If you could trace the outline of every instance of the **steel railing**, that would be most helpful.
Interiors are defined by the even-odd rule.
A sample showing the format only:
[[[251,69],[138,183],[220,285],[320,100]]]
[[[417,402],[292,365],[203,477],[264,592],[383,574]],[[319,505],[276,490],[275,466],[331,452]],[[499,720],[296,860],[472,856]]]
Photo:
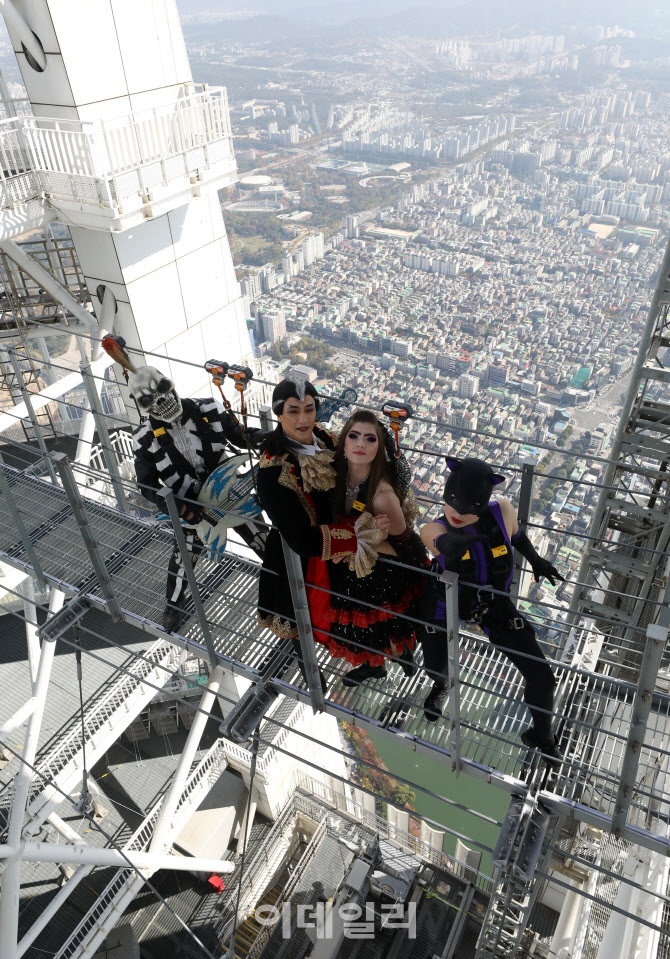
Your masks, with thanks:
[[[0,121],[0,199],[4,208],[12,208],[44,193],[50,196],[65,196],[112,207],[138,192],[145,195],[158,186],[166,186],[174,179],[210,169],[223,162],[233,163],[232,137],[225,88],[213,87],[163,106],[136,112],[111,120],[90,122],[29,116],[19,116]]]

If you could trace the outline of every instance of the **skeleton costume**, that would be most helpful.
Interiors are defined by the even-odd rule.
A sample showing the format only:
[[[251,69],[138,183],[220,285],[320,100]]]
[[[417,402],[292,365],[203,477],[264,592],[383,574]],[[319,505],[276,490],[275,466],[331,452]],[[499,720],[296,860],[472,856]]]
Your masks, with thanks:
[[[196,522],[200,512],[198,505],[188,501],[196,500],[205,479],[218,465],[229,443],[240,449],[246,448],[244,436],[231,414],[212,398],[180,399],[171,380],[154,367],[142,367],[130,379],[131,392],[139,408],[149,418],[134,430],[135,465],[138,485],[143,495],[161,509],[165,506],[157,492],[160,486],[170,487],[174,492],[177,505],[184,515],[192,513]],[[178,548],[176,543],[168,567],[164,621],[165,628],[176,628],[180,620],[188,584]],[[191,559],[194,565],[203,546],[195,530],[185,527],[184,532]],[[246,529],[250,536],[257,532],[255,527],[237,529],[244,535]]]

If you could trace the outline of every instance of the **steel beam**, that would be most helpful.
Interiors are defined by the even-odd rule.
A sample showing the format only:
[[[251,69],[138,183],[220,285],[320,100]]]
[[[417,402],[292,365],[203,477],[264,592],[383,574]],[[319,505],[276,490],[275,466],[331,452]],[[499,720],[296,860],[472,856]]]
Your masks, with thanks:
[[[31,393],[31,400],[34,410],[43,408],[52,402],[60,402],[63,395],[70,391],[78,388],[81,383],[81,372],[74,372],[68,374],[37,393]],[[4,432],[29,415],[25,404],[21,402],[0,414],[0,433]],[[94,375],[101,375],[110,364],[110,358],[105,354],[92,365]]]
[[[668,637],[668,629],[659,625],[649,624],[646,633],[647,639],[644,650],[623,760],[620,771],[618,788],[611,825],[611,832],[619,839],[625,826],[637,778],[637,772],[653,698],[655,685]],[[665,601],[668,602],[670,587],[666,592]]]
[[[172,845],[170,836],[176,811],[183,793],[184,786],[190,771],[192,762],[201,740],[221,683],[224,678],[224,670],[218,665],[211,673],[196,714],[167,793],[161,805],[149,847],[149,852],[163,852]]]
[[[105,867],[149,869],[172,869],[178,871],[217,873],[230,873],[235,869],[235,863],[231,861],[205,858],[144,852],[92,846],[87,845],[59,844],[51,842],[21,842],[18,848],[18,855],[21,861],[30,862],[101,866]],[[5,858],[5,847],[0,845],[0,859]]]
[[[311,703],[315,712],[324,710],[324,697],[316,653],[303,569],[300,557],[290,547],[282,536],[282,543],[288,576],[292,600],[295,612],[304,671],[307,681]]]
[[[47,584],[41,564],[31,540],[8,481],[0,461],[0,491],[3,495],[6,507],[12,518],[29,562],[41,588],[46,590]]]
[[[14,793],[9,819],[7,835],[7,847],[12,852],[2,875],[0,901],[0,956],[4,959],[15,959],[17,952],[20,881],[20,859],[17,852],[20,844],[33,775],[33,771],[55,651],[55,642],[44,641],[41,653],[35,689],[35,697],[39,703],[29,718],[19,770],[15,778]],[[55,608],[64,597],[62,593],[54,591],[50,608]]]
[[[0,727],[0,761],[10,762],[13,756],[3,752],[2,745],[12,733],[27,721],[40,703],[35,697],[31,697],[11,716]]]
[[[36,920],[19,942],[16,951],[16,958],[20,959],[47,926],[51,920],[60,910],[79,883],[90,874],[95,866],[80,866],[72,876],[64,884],[53,899],[49,901]]]
[[[440,577],[440,582],[445,586],[445,602],[449,669],[449,709],[450,731],[450,747],[452,763],[452,770],[458,775],[461,770],[460,739],[460,689],[459,676],[460,664],[458,602],[458,574],[445,569]]]
[[[105,416],[99,408],[101,402],[95,381],[92,375],[90,364],[82,362],[81,367],[82,377],[89,403],[90,409],[102,448],[102,453],[107,470],[110,475],[112,485],[119,510],[125,513],[129,512],[127,500],[115,453],[112,447],[110,435],[107,426]]]
[[[49,453],[42,432],[41,425],[38,420],[32,402],[31,395],[26,386],[21,367],[16,354],[15,350],[9,350],[10,360],[18,386],[22,396],[35,436],[37,442],[44,457],[53,483],[57,483],[56,476],[49,458]]]
[[[534,490],[535,468],[532,462],[523,463],[519,496],[518,517],[519,529],[525,532],[530,520]],[[514,603],[518,600],[524,575],[528,567],[528,561],[515,548],[514,555],[516,566],[516,574],[510,590],[510,595]]]
[[[73,511],[74,516],[78,525],[102,592],[107,602],[110,615],[115,622],[124,619],[111,584],[111,579],[106,567],[83,501],[81,496],[67,456],[61,452],[52,456],[61,477],[62,484]]]
[[[23,597],[23,605],[26,636],[27,653],[31,684],[33,691],[36,679],[40,653],[40,646],[38,634],[37,607],[33,579],[31,575],[27,575],[17,590]]]
[[[92,451],[94,431],[97,423],[93,413],[95,402],[91,401],[90,395],[87,389],[87,400],[84,406],[75,456],[75,461],[86,466],[89,464]],[[101,338],[104,331],[112,332],[114,326],[116,306],[116,300],[111,290],[108,286],[104,291],[100,319],[96,334],[98,340],[92,339],[90,346],[91,362],[101,354]],[[86,344],[82,336],[77,336],[77,342],[81,358],[80,368],[84,377],[84,369],[88,364]]]

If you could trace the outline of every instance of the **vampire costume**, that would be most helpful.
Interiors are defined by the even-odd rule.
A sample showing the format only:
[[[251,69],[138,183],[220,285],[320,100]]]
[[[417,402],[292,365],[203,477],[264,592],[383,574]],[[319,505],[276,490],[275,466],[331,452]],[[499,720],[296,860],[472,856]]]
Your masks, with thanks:
[[[552,729],[553,694],[555,679],[529,621],[520,614],[508,595],[514,574],[514,547],[530,562],[536,581],[545,576],[553,583],[562,577],[551,563],[538,555],[525,533],[520,530],[510,537],[505,522],[500,502],[490,499],[494,486],[504,482],[504,477],[494,473],[489,465],[477,459],[458,460],[446,457],[450,472],[444,490],[444,500],[452,522],[444,515],[434,524],[445,529],[434,538],[434,548],[438,554],[436,564],[439,570],[449,569],[459,575],[459,617],[462,621],[479,625],[492,643],[512,661],[525,679],[524,698],[534,723],[520,735],[526,746],[535,746],[550,754],[555,753],[555,740]],[[425,704],[427,718],[437,720],[446,699],[446,681],[434,675],[447,672],[444,637],[439,631],[426,638],[423,655],[426,667],[435,677],[433,689]],[[445,615],[444,603],[438,599],[430,613],[436,622],[443,622]],[[495,592],[480,587],[491,587]]]
[[[156,493],[160,485],[173,489],[180,514],[189,522],[197,522],[201,513],[200,506],[190,501],[196,499],[205,479],[218,466],[229,442],[239,449],[246,449],[245,437],[232,415],[211,398],[181,399],[176,392],[173,382],[156,368],[143,366],[130,379],[130,389],[140,411],[149,417],[133,433],[137,482],[142,494],[161,510],[165,506]],[[182,618],[188,585],[180,553],[176,543],[168,567],[163,627],[169,631],[177,628]],[[238,531],[251,545],[262,551],[262,532],[250,523],[237,527]],[[194,565],[203,546],[194,529],[186,526],[183,533]]]
[[[299,656],[298,633],[282,545],[282,537],[301,559],[307,582],[327,585],[327,560],[341,559],[364,575],[377,557],[376,547],[383,537],[369,512],[354,520],[332,523],[332,491],[335,485],[334,452],[337,436],[315,425],[306,431],[303,443],[290,439],[280,423],[262,446],[258,475],[258,491],[260,503],[274,525],[268,534],[259,586],[258,622],[281,639],[293,640],[294,653]],[[274,389],[271,406],[276,415],[282,416],[286,403],[293,398],[304,404],[305,397],[312,397],[318,411],[318,395],[312,385],[303,381],[283,380]]]

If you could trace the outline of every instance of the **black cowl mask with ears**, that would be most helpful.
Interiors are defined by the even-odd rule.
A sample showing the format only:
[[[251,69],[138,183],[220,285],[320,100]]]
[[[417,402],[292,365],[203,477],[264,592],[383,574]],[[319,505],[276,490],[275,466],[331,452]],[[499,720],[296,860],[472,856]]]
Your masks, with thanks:
[[[492,467],[483,461],[473,458],[458,459],[450,457],[445,458],[450,471],[445,485],[443,497],[446,504],[453,508],[461,515],[475,515],[480,516],[485,512],[494,487],[505,481],[505,477],[492,471]]]

